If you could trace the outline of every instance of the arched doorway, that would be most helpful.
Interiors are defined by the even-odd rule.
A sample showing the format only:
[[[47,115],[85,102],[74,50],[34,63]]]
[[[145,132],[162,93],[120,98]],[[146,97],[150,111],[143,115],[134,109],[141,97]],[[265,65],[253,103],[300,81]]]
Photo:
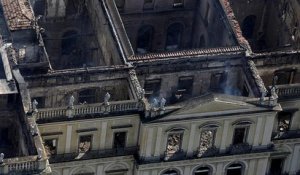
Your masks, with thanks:
[[[251,15],[249,16],[248,16],[243,20],[242,27],[243,36],[248,39],[251,39],[253,37],[256,21],[256,16],[252,15]]]
[[[181,44],[183,29],[184,28],[182,24],[180,23],[174,23],[170,25],[167,30],[167,36],[165,48],[167,51],[171,51],[178,50],[180,48]]]

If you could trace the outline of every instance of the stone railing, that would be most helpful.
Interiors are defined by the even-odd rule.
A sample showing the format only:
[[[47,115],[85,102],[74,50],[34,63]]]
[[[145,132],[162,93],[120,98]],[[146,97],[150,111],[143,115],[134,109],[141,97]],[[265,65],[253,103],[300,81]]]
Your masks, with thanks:
[[[296,83],[298,84],[292,84],[280,85],[276,85],[277,91],[277,95],[278,93],[279,98],[291,98],[300,97],[300,83]]]
[[[288,130],[290,131],[278,132],[273,132],[272,135],[272,140],[276,140],[289,139],[300,138],[300,130]]]
[[[107,114],[111,113],[124,112],[137,111],[142,108],[140,107],[142,106],[140,102],[131,100],[126,101],[110,102],[110,105],[106,105],[103,103],[87,104],[79,105],[75,105],[72,109],[67,107],[53,108],[47,108],[39,109],[36,115],[38,121],[39,120],[48,120],[62,118],[70,118],[78,116],[86,115],[91,114]]]
[[[47,160],[43,159],[39,160],[38,161],[37,156],[29,156],[27,157],[20,157],[4,159],[3,163],[1,164],[0,165],[0,174],[10,174],[8,173],[17,174],[34,174],[39,173],[45,169],[46,163]]]

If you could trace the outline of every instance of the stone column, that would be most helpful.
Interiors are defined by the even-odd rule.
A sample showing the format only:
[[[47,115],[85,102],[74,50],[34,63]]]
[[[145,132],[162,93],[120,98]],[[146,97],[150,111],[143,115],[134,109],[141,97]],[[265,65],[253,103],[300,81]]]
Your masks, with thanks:
[[[158,127],[157,132],[156,142],[155,146],[155,150],[154,155],[155,157],[160,155],[161,141],[162,137],[161,139],[162,135],[162,127]]]
[[[274,116],[268,116],[267,115],[266,120],[264,127],[265,128],[264,131],[263,136],[262,145],[266,145],[270,143],[271,139],[272,129],[273,131],[274,120]]]
[[[218,163],[216,169],[216,171],[215,175],[222,175],[226,173],[224,172],[223,171],[223,163]]]
[[[96,172],[97,170],[97,175],[100,174],[104,174],[103,171],[104,168],[103,165],[98,165],[97,168]]]
[[[259,159],[258,161],[256,174],[255,172],[254,174],[259,175],[265,175],[266,173],[267,168],[268,160],[267,158],[262,158],[264,159]]]
[[[146,157],[150,157],[152,152],[153,137],[153,128],[148,128],[147,136],[146,149]]]
[[[253,146],[258,146],[260,142],[260,135],[262,134],[261,131],[261,130],[263,119],[262,117],[258,117],[257,123],[256,126],[254,139],[253,144]]]
[[[103,149],[105,149],[106,138],[107,126],[107,122],[102,122],[101,127],[101,131],[100,138],[101,136],[100,141],[100,150]]]
[[[72,134],[72,125],[67,125],[67,131],[66,138],[65,153],[70,153],[71,149]]]
[[[196,124],[192,124],[190,133],[188,146],[187,153],[188,156],[192,156],[193,154],[193,147],[195,138],[195,134]]]
[[[291,155],[293,155],[291,163],[291,167],[290,168],[291,172],[296,172],[298,170],[300,161],[299,162],[300,150],[300,145],[296,145],[294,148],[293,154]]]
[[[223,125],[224,129],[223,127],[222,137],[220,149],[221,153],[222,152],[226,151],[226,143],[228,139],[227,136],[228,135],[229,121],[226,120],[224,123],[224,127]]]

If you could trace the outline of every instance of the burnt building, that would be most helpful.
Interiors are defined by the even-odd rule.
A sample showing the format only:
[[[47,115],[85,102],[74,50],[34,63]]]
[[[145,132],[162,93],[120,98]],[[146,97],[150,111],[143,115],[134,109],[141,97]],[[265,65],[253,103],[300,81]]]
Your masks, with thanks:
[[[300,5],[298,0],[285,1],[252,0],[81,0],[0,0],[0,51],[1,55],[0,80],[0,139],[0,174],[108,175],[261,175],[300,174],[300,124],[299,104],[300,90],[299,11]]]

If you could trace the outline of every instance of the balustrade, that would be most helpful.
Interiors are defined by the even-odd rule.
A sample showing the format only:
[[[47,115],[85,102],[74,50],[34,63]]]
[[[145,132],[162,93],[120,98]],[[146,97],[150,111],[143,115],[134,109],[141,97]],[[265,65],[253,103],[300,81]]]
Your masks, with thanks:
[[[36,157],[37,156],[29,156],[27,157],[22,157],[16,158],[4,159],[4,163],[0,165],[0,174],[5,174],[9,172],[19,172],[26,173],[26,174],[34,172],[38,172],[44,168],[43,164],[46,164],[45,160],[38,161]]]
[[[300,97],[300,83],[296,83],[298,84],[294,84],[278,85],[276,86],[277,90],[277,95],[278,93],[279,98],[298,97]]]
[[[135,111],[139,110],[140,106],[140,103],[136,101],[128,100],[129,101],[114,102],[110,102],[110,105],[105,105],[104,103],[88,104],[79,105],[75,105],[73,109],[67,108],[68,107],[54,108],[49,108],[39,109],[37,115],[36,113],[37,119],[38,120],[47,120],[57,118],[66,118],[72,116],[77,116],[89,114],[105,114],[118,112]]]

